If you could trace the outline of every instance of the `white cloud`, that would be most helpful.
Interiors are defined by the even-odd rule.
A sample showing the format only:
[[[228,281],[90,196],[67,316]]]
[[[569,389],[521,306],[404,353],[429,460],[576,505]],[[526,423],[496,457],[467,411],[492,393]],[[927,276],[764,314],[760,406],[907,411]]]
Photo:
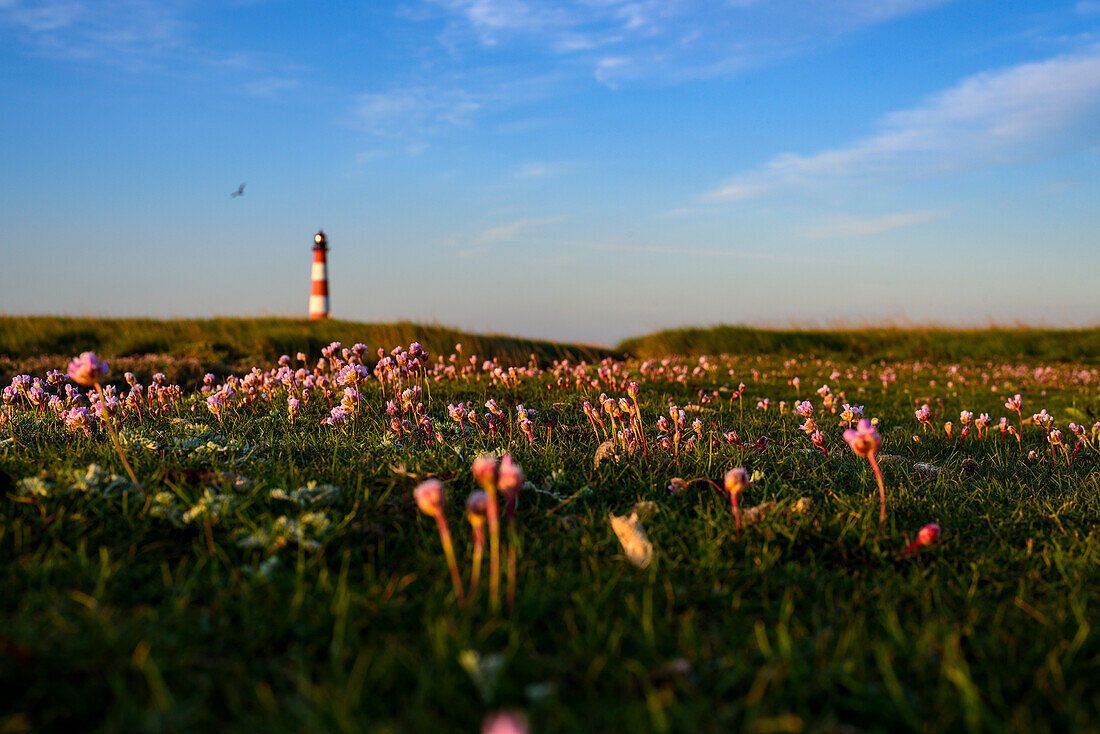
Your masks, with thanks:
[[[810,258],[781,254],[773,252],[756,252],[713,248],[707,249],[687,248],[659,245],[626,245],[602,242],[578,243],[582,249],[588,249],[668,255],[677,256],[745,260],[771,261],[806,264],[824,262],[819,258]]]
[[[875,235],[896,229],[934,221],[947,216],[948,212],[937,210],[895,213],[871,217],[858,216],[854,215],[836,216],[825,222],[807,227],[802,231],[808,239],[822,239],[839,238],[850,239]]]
[[[364,93],[357,96],[353,114],[357,125],[373,134],[387,136],[398,136],[410,133],[421,134],[435,132],[442,124],[464,126],[482,106],[482,102],[464,90],[419,87],[379,93]]]
[[[614,87],[618,80],[631,76],[636,72],[631,72],[632,60],[627,56],[609,56],[601,58],[596,62],[594,74],[596,80],[603,84]]]
[[[614,89],[631,84],[648,84],[737,73],[747,68],[816,48],[856,29],[958,0],[816,0],[811,5],[802,0],[412,0],[398,11],[399,18],[412,23],[443,23],[403,77],[394,79],[391,87],[367,89],[353,100],[355,125],[375,135],[431,135],[475,122],[477,118],[553,97],[592,80]],[[522,63],[516,63],[515,50],[522,51]]]
[[[147,0],[100,0],[93,2],[78,0],[9,0],[0,4],[0,28],[6,26],[15,28],[42,53],[62,58],[104,60],[128,63],[161,54],[180,45],[187,29],[178,3]]]
[[[198,24],[187,16],[196,9],[193,0],[0,0],[0,42],[9,43],[8,36],[14,37],[19,48],[35,55],[64,60],[113,66],[137,73],[155,72],[204,76],[215,82],[224,81],[233,91],[253,96],[272,98],[299,85],[297,77],[304,69],[269,55],[205,47],[196,41],[194,31]],[[238,0],[237,4],[247,4],[258,0]]]
[[[474,239],[474,243],[481,245],[497,244],[515,240],[524,231],[533,228],[555,223],[562,221],[563,217],[554,217],[538,219],[525,219],[514,221],[510,223],[485,229]]]
[[[769,184],[762,182],[753,183],[741,180],[734,180],[725,184],[708,194],[707,198],[715,200],[728,201],[736,201],[755,197],[767,191]]]
[[[249,95],[271,99],[278,97],[282,93],[298,88],[301,85],[298,79],[274,76],[270,76],[251,81],[245,85],[245,90]]]
[[[559,78],[549,75],[538,75],[515,78],[500,69],[472,68],[432,77],[427,81],[409,81],[381,91],[368,91],[355,96],[351,116],[352,125],[375,135],[390,137],[432,136],[453,128],[470,125],[479,114],[496,112],[522,106],[532,101],[547,99],[558,87]]]
[[[569,169],[568,164],[560,162],[533,161],[521,164],[517,169],[515,173],[515,178],[526,179],[537,179],[546,178],[559,175]]]
[[[391,152],[381,149],[373,149],[369,150],[361,151],[356,155],[356,164],[362,166],[366,165],[374,161],[388,156]]]
[[[789,56],[820,45],[853,30],[931,9],[955,0],[818,0],[812,3],[801,0],[727,0],[721,3],[714,0],[424,0],[424,7],[436,8],[449,25],[444,41],[452,51],[460,51],[465,43],[487,48],[522,43],[527,49],[580,58],[599,82],[612,85],[624,78],[651,80],[728,74],[767,60]]]
[[[782,188],[827,184],[843,178],[868,177],[915,176],[974,169],[1038,159],[1095,146],[1100,142],[1100,46],[1082,52],[975,75],[911,108],[892,113],[882,119],[877,133],[844,146],[809,155],[786,153],[776,156],[761,167],[731,179],[707,195],[706,199],[734,201]]]

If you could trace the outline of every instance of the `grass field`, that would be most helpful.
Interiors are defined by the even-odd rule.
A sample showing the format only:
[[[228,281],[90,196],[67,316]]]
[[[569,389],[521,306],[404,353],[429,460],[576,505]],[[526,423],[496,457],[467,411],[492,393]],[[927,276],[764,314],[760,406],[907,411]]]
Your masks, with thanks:
[[[416,340],[437,354],[461,343],[468,353],[496,357],[508,363],[526,364],[532,354],[543,364],[554,359],[597,360],[612,354],[609,349],[497,335],[474,334],[446,327],[408,323],[367,323],[332,320],[316,321],[282,318],[146,319],[106,319],[42,316],[0,316],[0,379],[9,380],[13,375],[49,369],[59,360],[89,349],[113,357],[121,370],[134,372],[146,383],[157,371],[177,383],[197,386],[207,371],[224,378],[233,371],[246,371],[259,361],[269,361],[282,354],[303,351],[317,356],[321,348],[334,341],[380,345],[408,344]]]
[[[709,328],[688,328],[663,331],[625,340],[618,347],[619,351],[644,359],[673,354],[687,355],[732,354],[808,355],[863,361],[919,359],[941,362],[1023,360],[1053,362],[1081,362],[1092,364],[1100,363],[1100,328],[1070,329],[1040,329],[997,327],[978,329],[918,328],[860,328],[817,330],[780,330],[730,326],[717,326]]]
[[[417,337],[414,326],[390,342],[353,336],[356,325],[277,322],[224,323],[216,339],[207,322],[51,326],[8,317],[0,325],[0,350],[11,362],[55,353],[5,392],[0,430],[0,731],[476,731],[488,713],[509,709],[525,714],[533,731],[779,732],[1100,731],[1100,636],[1094,628],[1100,598],[1099,369],[1065,337],[1026,336],[1046,346],[1043,359],[986,356],[1003,348],[994,337],[971,337],[974,359],[880,358],[881,349],[845,355],[843,344],[813,352],[803,341],[767,354],[720,348],[727,356],[616,359],[559,345],[527,346],[487,363],[491,341],[441,344],[450,334],[424,332],[429,355],[390,350]],[[513,522],[501,519],[499,610],[493,602],[488,549],[476,592],[471,593],[473,532],[464,515],[476,456],[510,454],[526,474]],[[135,375],[136,390],[114,364],[99,393],[47,373],[90,347],[112,357],[157,352],[194,360],[195,387]],[[452,582],[435,522],[417,510],[412,490],[430,477],[442,480],[465,606]],[[888,513],[880,529],[878,489],[870,463],[847,446],[845,404],[876,420]],[[744,466],[753,483],[737,497],[744,526],[739,533],[723,476]],[[943,528],[936,543],[899,555],[929,522]],[[235,368],[200,388],[207,360]],[[324,335],[350,334],[319,363]],[[181,333],[211,350],[188,353],[172,340]],[[608,518],[627,518],[623,545]],[[1019,415],[1004,405],[1020,393]]]

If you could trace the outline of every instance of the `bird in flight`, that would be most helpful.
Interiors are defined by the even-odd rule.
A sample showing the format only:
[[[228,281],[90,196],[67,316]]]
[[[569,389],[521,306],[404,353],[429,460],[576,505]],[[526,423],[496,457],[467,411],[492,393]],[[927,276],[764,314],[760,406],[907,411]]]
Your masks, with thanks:
[[[246,183],[241,183],[238,189],[230,195],[232,199],[233,198],[238,197],[243,195]]]

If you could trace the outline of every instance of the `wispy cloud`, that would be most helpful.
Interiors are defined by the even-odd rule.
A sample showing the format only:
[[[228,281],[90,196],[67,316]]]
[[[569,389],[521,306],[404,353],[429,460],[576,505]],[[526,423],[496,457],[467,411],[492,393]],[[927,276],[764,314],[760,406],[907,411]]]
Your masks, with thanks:
[[[584,249],[670,255],[685,257],[770,261],[793,263],[815,263],[824,262],[819,258],[814,258],[770,252],[758,252],[712,248],[686,248],[658,245],[629,245],[601,242],[586,242],[576,245]]]
[[[826,185],[841,179],[916,176],[975,169],[1039,159],[1100,144],[1100,45],[1085,51],[971,76],[950,89],[930,97],[921,105],[887,115],[880,121],[878,133],[844,146],[809,155],[786,153],[775,157],[757,169],[735,177],[706,194],[706,200],[733,201],[793,187]]]
[[[147,0],[98,0],[94,2],[79,0],[2,0],[0,4],[0,26],[12,28],[40,53],[61,58],[108,61],[133,65],[181,45],[187,29],[178,3]]]
[[[201,22],[190,17],[196,5],[192,0],[0,0],[0,42],[11,43],[30,54],[74,62],[112,66],[136,73],[159,72],[207,77],[214,81],[225,81],[229,89],[252,96],[273,98],[298,87],[302,68],[265,54],[206,47],[196,40],[196,31]]]
[[[447,45],[454,50],[466,42],[489,48],[522,43],[550,53],[581,57],[599,82],[613,86],[630,79],[678,78],[728,73],[765,60],[791,55],[862,27],[921,12],[953,0],[819,0],[811,4],[801,0],[729,0],[720,3],[713,0],[426,0],[426,7],[435,7],[448,22]]]
[[[353,113],[355,123],[372,134],[386,136],[398,136],[413,132],[420,134],[435,132],[441,124],[456,125],[460,126],[468,123],[472,115],[482,107],[482,103],[472,94],[460,89],[449,89],[419,87],[396,90],[391,92],[372,92],[358,95]]]
[[[539,179],[557,176],[567,171],[570,167],[569,163],[546,161],[531,161],[521,164],[515,171],[515,178],[524,179]]]
[[[480,113],[506,110],[550,97],[558,79],[549,75],[536,75],[515,78],[505,75],[498,69],[471,68],[458,73],[432,76],[418,81],[409,81],[387,89],[366,91],[355,96],[351,116],[351,125],[372,134],[387,137],[429,136],[470,125]]]
[[[837,238],[850,239],[880,234],[896,229],[929,222],[944,218],[949,212],[941,210],[919,211],[895,213],[871,217],[852,215],[835,216],[821,223],[805,227],[802,233],[809,239],[826,239]]]
[[[275,76],[269,76],[254,80],[245,84],[245,91],[250,95],[263,98],[272,99],[279,97],[282,93],[296,89],[300,86],[300,81],[295,78],[291,78]]]
[[[475,123],[479,118],[544,100],[594,80],[614,90],[633,84],[652,84],[726,75],[815,48],[857,29],[922,11],[958,0],[817,0],[811,4],[801,0],[535,0],[411,0],[397,13],[401,20],[415,25],[444,24],[441,32],[433,31],[432,41],[418,50],[418,63],[386,88],[365,89],[352,100],[354,125],[379,136],[434,135]],[[523,62],[516,64],[515,50],[522,50]]]
[[[497,244],[516,240],[523,231],[563,221],[563,216],[536,219],[523,219],[485,229],[474,238],[474,244],[483,245]]]

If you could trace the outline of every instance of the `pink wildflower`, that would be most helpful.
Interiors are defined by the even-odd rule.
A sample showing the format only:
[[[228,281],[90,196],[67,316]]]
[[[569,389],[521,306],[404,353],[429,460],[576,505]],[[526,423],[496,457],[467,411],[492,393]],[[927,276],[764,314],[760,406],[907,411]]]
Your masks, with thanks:
[[[881,437],[871,422],[862,418],[855,429],[845,430],[844,436],[854,453],[867,459],[871,465],[879,488],[880,502],[880,509],[879,526],[881,530],[885,522],[886,514],[886,501],[884,483],[875,455],[881,445]]]
[[[500,465],[496,456],[492,454],[481,454],[473,461],[472,474],[487,495],[487,516],[489,532],[490,556],[490,602],[494,612],[499,611],[500,606],[499,591],[500,560],[499,531],[498,481]]]
[[[437,479],[428,479],[414,489],[414,499],[421,512],[435,519],[449,569],[456,597],[460,607],[465,607],[465,596],[444,511],[445,501],[445,496],[442,483]]]
[[[506,512],[510,518],[514,515],[519,492],[525,481],[525,475],[522,468],[512,458],[510,454],[506,454],[499,462],[497,477],[498,490],[503,494],[506,500]]]
[[[474,546],[472,555],[469,594],[471,598],[475,595],[479,585],[485,541],[485,529],[488,499],[485,491],[476,490],[468,496],[466,503],[466,517],[471,526],[473,532]]]
[[[844,438],[857,455],[865,457],[873,456],[881,444],[881,437],[870,421],[861,418],[855,429],[849,429],[844,432]]]
[[[109,371],[108,364],[99,360],[95,352],[87,351],[71,361],[68,366],[67,371],[68,376],[75,382],[83,386],[90,387],[96,385],[104,379]]]
[[[744,467],[737,467],[729,470],[725,475],[724,480],[725,489],[729,493],[736,523],[736,528],[739,536],[741,529],[741,516],[739,508],[738,498],[739,494],[751,484],[750,478],[747,471]]]
[[[930,523],[923,526],[919,531],[916,540],[899,552],[899,558],[908,556],[923,546],[929,546],[937,543],[941,533],[941,529],[939,525],[935,523]]]
[[[529,734],[530,730],[527,720],[522,714],[510,712],[500,712],[488,716],[484,721],[482,727],[482,734]]]

